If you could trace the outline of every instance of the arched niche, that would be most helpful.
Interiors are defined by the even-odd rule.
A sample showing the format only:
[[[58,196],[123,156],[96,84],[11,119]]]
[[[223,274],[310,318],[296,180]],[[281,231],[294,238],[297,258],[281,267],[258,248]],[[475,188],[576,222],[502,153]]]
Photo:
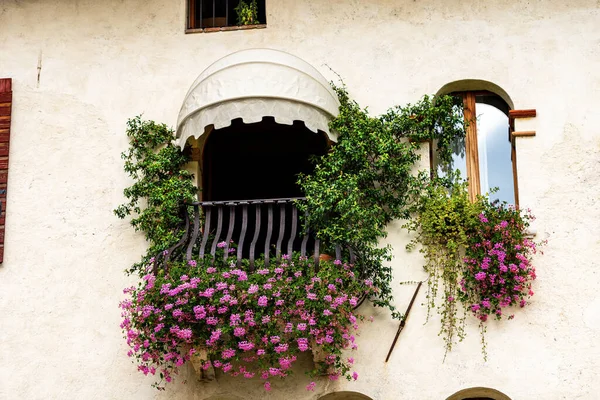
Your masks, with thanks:
[[[318,400],[372,400],[371,398],[363,394],[357,392],[347,391],[340,392],[330,393],[326,395],[319,398]]]
[[[436,96],[445,95],[456,92],[479,91],[488,91],[497,95],[507,104],[510,109],[514,109],[514,103],[506,91],[496,84],[485,80],[473,79],[465,79],[461,80],[457,80],[446,84],[436,92]]]
[[[501,392],[497,390],[489,388],[483,387],[474,387],[472,388],[464,389],[457,392],[446,399],[447,400],[511,400],[508,396]]]

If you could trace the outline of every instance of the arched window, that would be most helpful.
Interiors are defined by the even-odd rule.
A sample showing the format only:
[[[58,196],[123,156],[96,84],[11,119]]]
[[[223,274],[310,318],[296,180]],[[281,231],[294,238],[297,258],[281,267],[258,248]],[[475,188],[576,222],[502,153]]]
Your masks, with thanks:
[[[319,400],[372,400],[371,398],[358,392],[348,391],[338,392],[330,393],[319,398]]]
[[[465,120],[467,124],[467,135],[463,146],[456,146],[453,158],[454,163],[453,167],[461,170],[461,176],[468,177],[473,198],[478,194],[489,193],[491,189],[498,187],[498,191],[492,194],[492,199],[497,199],[512,204],[516,204],[516,184],[515,180],[516,168],[513,150],[513,142],[510,135],[509,112],[509,107],[503,99],[493,93],[484,91],[464,92],[452,93],[463,98]]]
[[[518,205],[518,191],[515,143],[514,138],[511,134],[511,121],[509,113],[511,106],[511,102],[505,92],[497,86],[485,81],[460,81],[446,86],[437,94],[449,94],[461,97],[464,107],[464,115],[467,133],[464,141],[457,142],[454,147],[453,168],[460,170],[462,176],[469,180],[469,194],[473,201],[477,195],[489,193],[491,189],[498,188],[497,192],[491,194],[492,200],[496,199],[512,204]],[[464,90],[479,86],[488,90]],[[437,173],[443,173],[439,167]]]

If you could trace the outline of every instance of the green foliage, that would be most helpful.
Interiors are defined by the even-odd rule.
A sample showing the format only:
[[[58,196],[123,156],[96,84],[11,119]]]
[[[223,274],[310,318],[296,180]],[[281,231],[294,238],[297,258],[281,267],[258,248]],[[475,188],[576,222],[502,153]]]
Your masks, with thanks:
[[[306,216],[305,225],[320,239],[325,252],[339,245],[353,250],[357,258],[354,267],[360,280],[372,286],[371,299],[375,305],[389,308],[394,318],[402,317],[392,304],[392,288],[391,246],[380,246],[389,222],[400,219],[409,220],[404,226],[417,235],[408,248],[418,247],[424,256],[428,282],[427,307],[429,312],[434,308],[441,315],[441,332],[448,352],[457,340],[463,340],[466,314],[471,311],[483,324],[489,315],[500,318],[504,307],[527,304],[525,298],[532,295],[530,280],[535,279],[535,271],[531,264],[531,254],[535,253],[535,244],[524,237],[531,215],[505,205],[498,205],[481,196],[473,204],[469,199],[467,186],[453,170],[452,154],[464,149],[465,129],[461,103],[454,96],[432,97],[425,96],[417,103],[389,109],[383,116],[372,116],[349,97],[345,86],[334,87],[340,102],[339,115],[330,124],[330,129],[338,134],[338,140],[324,156],[316,158],[314,173],[299,176],[298,182],[308,200],[296,204]],[[193,175],[183,169],[188,157],[171,143],[174,134],[165,126],[137,117],[127,122],[131,148],[123,154],[125,170],[136,182],[123,192],[129,201],[114,210],[120,219],[132,215],[131,226],[145,234],[150,246],[142,262],[133,266],[131,271],[142,272],[152,256],[172,246],[183,235],[181,205],[194,200],[198,190],[193,186]],[[435,143],[441,170],[445,177],[436,177],[414,168],[419,161],[419,145],[425,141]],[[250,5],[241,2],[239,7],[256,8],[254,0]],[[486,326],[481,325],[482,335]]]
[[[306,223],[325,244],[340,244],[350,247],[358,254],[358,264],[365,278],[373,280],[375,286],[380,290],[378,298],[373,299],[376,305],[389,307],[395,317],[400,316],[391,304],[391,288],[392,270],[388,263],[391,258],[390,247],[379,247],[379,241],[386,236],[386,226],[393,220],[409,217],[411,211],[415,206],[414,202],[428,181],[427,174],[415,174],[415,165],[418,160],[419,140],[437,140],[441,160],[449,160],[451,152],[447,145],[464,137],[463,119],[455,99],[451,97],[443,97],[434,100],[426,96],[416,104],[393,108],[381,117],[374,117],[350,98],[345,87],[334,87],[341,104],[338,117],[330,123],[330,128],[338,134],[338,140],[329,153],[318,159],[313,174],[300,176],[298,181],[308,201],[298,206],[307,213]]]
[[[453,96],[441,96],[433,98],[425,95],[422,100],[414,104],[409,104],[403,107],[397,106],[391,109],[385,114],[381,118],[389,127],[392,132],[400,133],[404,137],[408,137],[413,141],[418,142],[433,141],[436,145],[437,156],[441,165],[446,166],[452,164],[452,154],[465,148],[465,125],[461,98]]]
[[[249,3],[243,0],[240,0],[239,4],[235,8],[237,16],[237,25],[253,25],[258,24],[258,9],[256,0],[253,0]]]
[[[158,124],[152,121],[143,121],[139,115],[127,122],[127,135],[130,141],[130,149],[121,155],[125,162],[124,169],[134,181],[133,185],[123,190],[128,201],[114,209],[115,214],[122,219],[132,215],[131,224],[135,230],[144,232],[146,239],[151,243],[143,261],[134,265],[129,272],[139,271],[145,261],[159,252],[170,247],[180,239],[183,231],[181,225],[182,221],[181,210],[182,203],[194,200],[197,190],[193,183],[193,175],[182,167],[189,161],[188,156],[172,143],[173,131],[163,124]]]

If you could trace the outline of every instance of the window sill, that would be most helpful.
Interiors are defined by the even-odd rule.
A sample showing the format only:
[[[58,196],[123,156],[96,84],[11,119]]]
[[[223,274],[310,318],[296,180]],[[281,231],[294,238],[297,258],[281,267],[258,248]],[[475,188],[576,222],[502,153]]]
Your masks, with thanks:
[[[209,33],[213,32],[234,31],[242,30],[259,29],[263,29],[268,26],[265,24],[258,24],[254,25],[235,26],[215,27],[209,28],[187,29],[185,31],[186,34],[195,33]]]

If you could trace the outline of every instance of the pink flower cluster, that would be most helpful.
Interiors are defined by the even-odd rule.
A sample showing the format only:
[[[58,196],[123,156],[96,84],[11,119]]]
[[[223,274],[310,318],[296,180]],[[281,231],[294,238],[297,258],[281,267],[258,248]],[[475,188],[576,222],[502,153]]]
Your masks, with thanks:
[[[488,213],[479,215],[480,227],[471,235],[472,243],[466,250],[466,257],[464,261],[467,268],[463,278],[460,282],[461,290],[460,297],[474,315],[482,321],[486,321],[490,315],[498,319],[502,318],[505,308],[516,305],[523,307],[527,304],[527,299],[534,294],[531,288],[531,283],[536,277],[535,269],[531,262],[533,254],[537,251],[535,243],[525,237],[525,231],[529,222],[533,218],[529,213],[513,208],[500,206],[496,208],[490,209]],[[510,315],[509,320],[514,316]]]
[[[136,358],[140,370],[145,374],[160,374],[166,382],[170,382],[180,366],[187,361],[197,349],[204,349],[208,357],[202,361],[204,368],[216,367],[231,375],[249,378],[259,375],[265,381],[265,389],[270,390],[270,378],[287,376],[295,361],[297,353],[313,350],[325,355],[324,360],[311,374],[328,374],[332,380],[344,375],[349,379],[356,379],[358,374],[349,372],[354,359],[343,357],[343,350],[356,348],[355,338],[350,331],[358,329],[358,322],[364,318],[356,314],[354,308],[361,296],[373,293],[372,283],[361,281],[355,277],[352,266],[341,262],[321,262],[317,271],[311,259],[295,255],[283,257],[280,264],[258,265],[254,272],[228,264],[218,253],[215,259],[200,259],[171,265],[166,274],[144,276],[138,287],[125,289],[130,298],[121,303],[123,319],[121,325],[130,349],[128,355]],[[229,249],[224,242],[218,246],[221,253]],[[306,389],[314,390],[314,381]]]

